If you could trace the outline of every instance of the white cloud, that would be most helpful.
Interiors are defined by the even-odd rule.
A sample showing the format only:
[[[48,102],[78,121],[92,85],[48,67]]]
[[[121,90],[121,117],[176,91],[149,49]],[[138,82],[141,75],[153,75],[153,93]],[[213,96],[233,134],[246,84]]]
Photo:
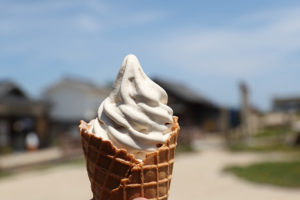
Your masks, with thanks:
[[[34,30],[42,28],[44,29],[48,29],[48,32],[57,32],[59,27],[62,32],[65,28],[75,33],[78,29],[88,32],[100,32],[98,31],[108,32],[117,29],[132,26],[146,25],[146,24],[157,21],[166,15],[164,12],[156,10],[140,9],[134,10],[122,9],[122,7],[114,6],[93,0],[89,0],[84,2],[80,1],[69,1],[65,0],[59,1],[53,1],[48,0],[40,2],[38,1],[30,2],[9,2],[0,6],[0,35],[6,35],[18,33],[28,34],[27,30],[34,32]]]
[[[254,21],[254,16],[245,17],[232,23],[220,28],[200,29],[195,28],[185,29],[184,31],[176,30],[171,31],[177,34],[172,34],[162,38],[152,46],[152,51],[161,56],[161,58],[171,65],[178,67],[185,67],[200,72],[210,74],[219,74],[241,78],[250,76],[267,71],[284,63],[287,55],[295,51],[300,49],[300,8],[291,8],[291,10],[275,15],[274,12],[263,13],[257,13]],[[260,23],[256,26],[254,22]]]
[[[133,30],[137,26],[144,25],[160,19],[163,15],[163,12],[150,10],[135,9],[120,9],[123,7],[113,6],[98,1],[92,0],[84,2],[75,0],[73,1],[63,0],[59,1],[45,0],[47,1],[21,2],[8,2],[0,6],[0,43],[6,46],[0,49],[1,56],[13,56],[20,55],[27,56],[26,61],[30,63],[33,59],[35,63],[37,59],[46,61],[56,59],[69,63],[75,63],[79,60],[90,56],[99,57],[94,55],[96,50],[99,51],[100,46],[111,46],[107,42],[110,37],[101,33],[114,33],[120,29],[126,30],[130,26]]]
[[[90,32],[96,32],[100,30],[100,26],[98,21],[92,17],[88,15],[82,15],[78,16],[78,17],[76,21],[79,27],[80,28],[85,31]]]
[[[151,22],[156,21],[164,17],[166,13],[161,11],[144,11],[142,12],[138,12],[134,13],[131,15],[129,15],[127,23],[130,24],[138,25],[139,24],[146,24]]]

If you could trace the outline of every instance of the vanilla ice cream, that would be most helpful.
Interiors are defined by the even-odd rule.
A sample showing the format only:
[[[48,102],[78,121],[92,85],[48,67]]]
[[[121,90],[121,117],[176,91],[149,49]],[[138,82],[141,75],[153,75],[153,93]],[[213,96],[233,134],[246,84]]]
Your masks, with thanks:
[[[171,133],[171,129],[173,121],[173,110],[167,105],[168,97],[164,89],[155,83],[144,73],[136,56],[131,54],[125,57],[120,70],[114,84],[113,89],[109,96],[102,102],[98,110],[98,117],[90,122],[91,128],[91,132],[96,136],[109,141],[118,148],[125,148],[128,152],[133,154],[140,161],[144,159],[147,152],[156,150],[158,147],[166,141]]]

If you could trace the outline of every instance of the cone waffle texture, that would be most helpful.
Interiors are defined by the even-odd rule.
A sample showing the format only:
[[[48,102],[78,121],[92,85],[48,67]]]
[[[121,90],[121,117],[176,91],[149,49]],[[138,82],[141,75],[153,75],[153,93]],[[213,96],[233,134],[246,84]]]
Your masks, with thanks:
[[[90,127],[86,122],[82,121],[80,123],[79,129],[81,136],[83,149],[87,164],[87,170],[90,181],[93,194],[93,200],[131,200],[137,197],[144,197],[150,200],[167,200],[168,198],[169,191],[173,167],[175,150],[177,143],[177,137],[179,129],[180,129],[177,121],[178,117],[173,117],[174,123],[173,122],[172,132],[166,142],[154,152],[147,153],[146,158],[140,163],[133,155],[128,153],[125,149],[118,149],[109,141],[105,141],[89,132]]]

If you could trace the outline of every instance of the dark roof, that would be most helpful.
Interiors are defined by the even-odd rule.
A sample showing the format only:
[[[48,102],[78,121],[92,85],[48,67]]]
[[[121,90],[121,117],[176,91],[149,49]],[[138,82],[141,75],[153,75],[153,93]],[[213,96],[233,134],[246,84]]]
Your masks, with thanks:
[[[27,99],[27,95],[25,93],[19,86],[14,83],[10,81],[0,81],[0,98],[1,100],[6,99],[18,98]]]
[[[292,96],[290,97],[284,97],[278,98],[274,98],[273,103],[275,104],[290,103],[300,103],[300,96],[296,96],[292,97]]]
[[[162,80],[157,78],[155,78],[152,80],[162,87],[168,92],[166,93],[172,94],[181,99],[189,103],[201,104],[208,105],[214,107],[218,107],[217,105],[210,100],[204,97],[197,92],[187,87],[183,84],[179,82],[175,82]]]
[[[30,115],[38,116],[44,113],[45,109],[44,110],[45,106],[44,102],[30,99],[20,87],[16,84],[10,81],[0,81],[0,103],[3,109],[2,109],[0,114],[3,116],[10,115],[15,115],[19,116]]]

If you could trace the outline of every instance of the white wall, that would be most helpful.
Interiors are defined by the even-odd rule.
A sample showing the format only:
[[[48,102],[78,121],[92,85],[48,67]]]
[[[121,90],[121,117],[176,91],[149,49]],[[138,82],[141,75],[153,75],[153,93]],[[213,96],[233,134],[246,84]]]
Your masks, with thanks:
[[[103,94],[93,93],[88,90],[83,89],[66,85],[56,89],[46,96],[46,100],[50,102],[52,106],[50,110],[50,114],[51,118],[58,120],[68,120],[66,121],[83,119],[85,120],[89,120],[95,117],[99,106],[102,101],[106,96],[104,98]]]

